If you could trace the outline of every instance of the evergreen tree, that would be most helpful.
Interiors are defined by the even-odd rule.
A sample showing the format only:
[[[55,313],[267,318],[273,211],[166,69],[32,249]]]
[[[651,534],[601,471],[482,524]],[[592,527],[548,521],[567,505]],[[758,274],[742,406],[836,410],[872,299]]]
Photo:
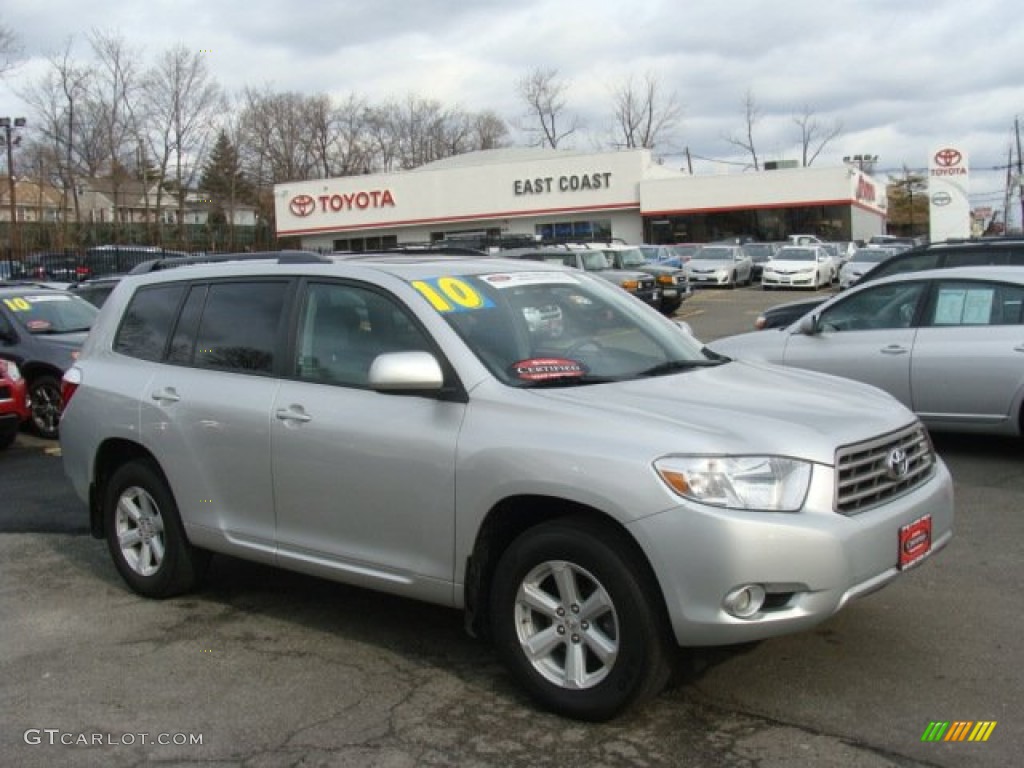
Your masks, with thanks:
[[[236,202],[253,203],[252,187],[246,179],[242,171],[237,148],[233,145],[225,132],[221,130],[203,169],[200,181],[200,189],[210,197],[212,204],[224,208],[231,208]]]

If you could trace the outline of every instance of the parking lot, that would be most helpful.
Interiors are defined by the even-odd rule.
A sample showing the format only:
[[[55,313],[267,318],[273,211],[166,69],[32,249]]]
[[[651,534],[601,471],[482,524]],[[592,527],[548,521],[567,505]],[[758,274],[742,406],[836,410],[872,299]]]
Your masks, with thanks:
[[[681,650],[679,679],[652,704],[605,725],[570,722],[534,709],[487,646],[466,636],[457,612],[216,557],[206,587],[192,596],[163,602],[147,601],[129,592],[113,568],[104,543],[88,537],[84,509],[65,482],[54,444],[24,436],[0,458],[0,557],[2,561],[2,751],[5,763],[22,766],[236,765],[257,766],[657,766],[1002,766],[1015,764],[1024,733],[1020,706],[1024,680],[1024,627],[1016,591],[1024,580],[1019,543],[1024,537],[1022,449],[1015,441],[936,435],[936,448],[952,469],[957,491],[957,534],[947,549],[880,592],[854,603],[812,631],[740,648]],[[807,295],[799,292],[764,292],[756,288],[700,290],[677,314],[704,340],[749,330],[761,308]],[[996,721],[987,742],[925,742],[921,736],[932,721]]]

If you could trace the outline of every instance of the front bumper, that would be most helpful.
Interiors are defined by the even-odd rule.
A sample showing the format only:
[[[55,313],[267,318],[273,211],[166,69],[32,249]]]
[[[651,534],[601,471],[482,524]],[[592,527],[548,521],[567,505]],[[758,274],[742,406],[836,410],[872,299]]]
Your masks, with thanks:
[[[796,287],[814,287],[815,275],[813,274],[808,275],[804,274],[782,275],[775,273],[766,273],[762,274],[761,283],[765,286]]]
[[[881,588],[902,573],[898,566],[900,528],[929,513],[932,521],[932,546],[927,559],[951,540],[954,514],[952,480],[944,464],[938,459],[932,477],[913,491],[851,517],[832,511],[834,469],[817,465],[805,509],[797,513],[740,512],[687,503],[630,524],[630,530],[648,554],[664,595],[676,641],[683,647],[742,643],[807,629],[830,617],[849,601]],[[749,618],[737,618],[724,609],[724,597],[738,587],[750,584],[762,585],[770,598],[763,609]]]

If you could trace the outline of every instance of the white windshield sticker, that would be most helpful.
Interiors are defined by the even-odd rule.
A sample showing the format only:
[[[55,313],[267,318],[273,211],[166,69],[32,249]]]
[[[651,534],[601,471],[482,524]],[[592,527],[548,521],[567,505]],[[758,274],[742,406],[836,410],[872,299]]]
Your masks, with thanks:
[[[40,295],[24,296],[25,300],[32,304],[37,303],[57,301],[70,301],[70,296],[59,294],[55,294],[53,295]]]
[[[479,276],[480,280],[497,289],[504,289],[530,285],[553,284],[569,284],[576,285],[580,282],[575,276],[569,273],[557,272],[515,272]]]

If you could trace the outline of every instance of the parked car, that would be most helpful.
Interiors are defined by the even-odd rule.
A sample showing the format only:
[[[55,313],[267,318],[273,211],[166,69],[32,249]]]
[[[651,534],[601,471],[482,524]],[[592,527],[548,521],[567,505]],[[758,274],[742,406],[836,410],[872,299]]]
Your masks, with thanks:
[[[104,245],[88,248],[82,260],[80,275],[79,279],[97,278],[117,274],[127,273],[140,264],[156,259],[183,258],[190,255],[184,252],[143,245]]]
[[[660,310],[662,303],[662,292],[655,277],[645,271],[615,269],[611,258],[602,250],[583,248],[567,248],[553,247],[536,249],[510,249],[500,252],[501,258],[522,259],[557,264],[592,273],[618,286],[650,306]]]
[[[70,284],[82,278],[85,272],[77,254],[72,252],[40,252],[28,255],[20,262],[15,262],[11,277],[17,279],[49,281]]]
[[[21,426],[29,417],[25,382],[18,367],[14,362],[0,358],[0,450],[6,449],[13,443]]]
[[[68,292],[26,285],[0,286],[0,357],[16,363],[27,382],[31,425],[40,436],[53,439],[57,437],[60,408],[60,383],[63,373],[70,367],[98,312],[94,306]]]
[[[663,314],[672,315],[681,305],[683,301],[691,296],[691,290],[685,269],[671,266],[663,263],[651,263],[643,256],[642,247],[622,245],[610,245],[601,249],[611,261],[611,265],[617,270],[634,270],[652,275],[656,281],[661,294],[659,309]]]
[[[671,246],[673,255],[668,258],[665,263],[674,266],[681,267],[691,260],[694,254],[703,246],[697,243],[676,243]]]
[[[764,265],[761,282],[764,290],[781,287],[805,287],[816,291],[832,283],[833,263],[831,258],[822,248],[812,245],[805,246],[784,246]]]
[[[698,283],[708,283],[716,285],[723,285],[734,288],[742,284],[748,285],[752,282],[753,266],[750,256],[738,245],[707,245],[698,250],[686,265],[686,272],[691,284]]]
[[[837,375],[880,387],[914,410],[925,424],[935,429],[1021,435],[1024,424],[1024,368],[1021,364],[1024,341],[1022,330],[1024,299],[1024,270],[1006,267],[972,267],[906,273],[858,285],[815,308],[783,332],[767,333],[756,332],[721,339],[708,344],[713,351],[733,358],[763,361]]]
[[[70,286],[68,290],[97,307],[101,307],[113,290],[123,277],[123,275],[112,275],[107,277],[88,279]]]
[[[952,240],[933,243],[897,253],[863,275],[860,282],[879,279],[895,274],[928,269],[967,266],[1024,266],[1024,237],[999,237],[968,240]]]
[[[809,628],[921,562],[952,539],[952,479],[915,416],[885,393],[851,381],[754,364],[723,362],[675,324],[596,275],[540,262],[404,254],[335,259],[308,254],[304,261],[259,259],[164,270],[125,278],[108,300],[75,365],[66,374],[61,443],[65,471],[126,584],[142,595],[164,599],[196,585],[210,552],[220,552],[465,610],[468,629],[488,635],[516,678],[539,703],[566,716],[600,721],[657,692],[670,676],[675,647],[745,642]]]
[[[844,264],[840,271],[839,278],[840,289],[845,290],[860,280],[864,274],[870,271],[880,263],[896,254],[892,249],[880,247],[867,247],[858,249],[852,256],[848,262]]]
[[[774,256],[778,249],[774,243],[756,242],[747,243],[742,246],[743,251],[750,257],[752,264],[752,279],[760,281],[762,276],[764,265]]]
[[[676,255],[671,245],[658,245],[642,244],[636,247],[638,247],[645,261],[652,264],[656,264],[673,257]]]

